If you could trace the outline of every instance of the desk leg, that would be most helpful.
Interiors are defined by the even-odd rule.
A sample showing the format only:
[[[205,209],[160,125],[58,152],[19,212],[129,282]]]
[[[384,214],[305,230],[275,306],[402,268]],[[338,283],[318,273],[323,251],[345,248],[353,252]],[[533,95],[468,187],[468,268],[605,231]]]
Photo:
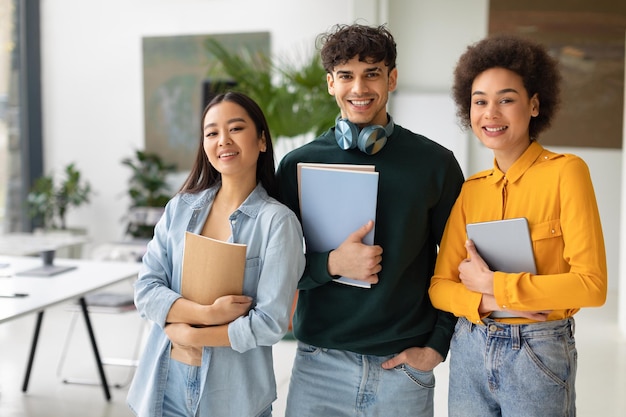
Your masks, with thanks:
[[[84,318],[93,350],[100,377],[104,392],[106,400],[109,401],[111,397],[108,384],[104,370],[101,358],[96,342],[95,337],[89,316],[87,307],[85,299],[82,296],[79,300]]]
[[[44,312],[43,310],[38,312],[33,337],[31,344],[31,348],[29,358],[25,375],[22,388],[22,392],[26,392],[28,388],[29,380],[32,368],[39,335],[42,321]]]

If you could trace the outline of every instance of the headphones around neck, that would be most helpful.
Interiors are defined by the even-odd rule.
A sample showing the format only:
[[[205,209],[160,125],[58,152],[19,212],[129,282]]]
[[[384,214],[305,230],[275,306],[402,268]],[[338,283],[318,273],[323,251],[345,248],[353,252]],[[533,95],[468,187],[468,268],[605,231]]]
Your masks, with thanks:
[[[336,120],[335,131],[335,137],[338,144],[341,149],[346,150],[353,149],[357,147],[363,152],[367,154],[372,155],[380,151],[386,143],[393,132],[394,128],[394,123],[392,118],[388,115],[389,122],[385,127],[378,125],[365,126],[362,130],[356,125],[348,120],[338,116]]]

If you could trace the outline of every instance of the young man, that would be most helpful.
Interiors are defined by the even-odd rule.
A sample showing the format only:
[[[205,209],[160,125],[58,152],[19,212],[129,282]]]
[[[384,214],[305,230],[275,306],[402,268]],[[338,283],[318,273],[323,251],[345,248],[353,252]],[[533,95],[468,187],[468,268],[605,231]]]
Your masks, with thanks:
[[[456,318],[433,308],[427,293],[434,267],[437,249],[448,215],[463,182],[463,175],[453,153],[430,140],[394,124],[386,109],[389,93],[395,90],[397,82],[396,45],[391,34],[384,26],[372,27],[357,25],[339,25],[322,37],[321,57],[327,73],[328,92],[334,96],[341,112],[336,125],[312,142],[288,154],[281,162],[278,172],[282,198],[296,213],[300,213],[298,199],[297,162],[307,162],[349,164],[374,164],[379,174],[379,182],[374,245],[364,245],[361,240],[374,226],[373,221],[365,224],[349,236],[335,249],[325,253],[306,252],[307,266],[299,284],[299,297],[293,324],[298,350],[293,369],[287,404],[286,417],[351,416],[433,416],[434,367],[445,359]],[[371,283],[371,288],[365,289],[332,282],[338,275]]]

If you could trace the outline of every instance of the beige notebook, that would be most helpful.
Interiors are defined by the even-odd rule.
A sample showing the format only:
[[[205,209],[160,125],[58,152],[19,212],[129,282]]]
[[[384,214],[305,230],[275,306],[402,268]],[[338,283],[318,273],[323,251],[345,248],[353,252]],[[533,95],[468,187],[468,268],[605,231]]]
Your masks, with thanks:
[[[203,305],[210,305],[219,297],[225,295],[241,295],[243,291],[243,284],[246,256],[246,245],[224,242],[186,231],[185,238],[182,272],[182,294],[185,298]]]

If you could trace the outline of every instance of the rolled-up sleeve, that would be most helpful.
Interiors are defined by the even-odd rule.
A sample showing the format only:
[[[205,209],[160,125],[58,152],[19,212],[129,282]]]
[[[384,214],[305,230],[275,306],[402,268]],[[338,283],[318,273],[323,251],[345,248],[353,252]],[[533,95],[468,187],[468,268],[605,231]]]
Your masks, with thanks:
[[[171,289],[173,272],[172,258],[169,254],[168,239],[172,207],[176,202],[170,202],[166,208],[165,213],[156,225],[153,239],[148,244],[146,252],[143,258],[138,280],[134,283],[135,304],[140,315],[162,327],[165,326],[167,316],[172,304],[182,295]]]
[[[272,220],[263,253],[259,254],[261,261],[257,291],[254,306],[246,316],[237,319],[229,324],[228,331],[231,346],[235,351],[244,352],[258,346],[269,346],[275,344],[283,337],[287,330],[298,281],[303,273],[305,262],[303,250],[303,238],[300,224],[294,213],[285,209],[284,214],[279,218]]]

